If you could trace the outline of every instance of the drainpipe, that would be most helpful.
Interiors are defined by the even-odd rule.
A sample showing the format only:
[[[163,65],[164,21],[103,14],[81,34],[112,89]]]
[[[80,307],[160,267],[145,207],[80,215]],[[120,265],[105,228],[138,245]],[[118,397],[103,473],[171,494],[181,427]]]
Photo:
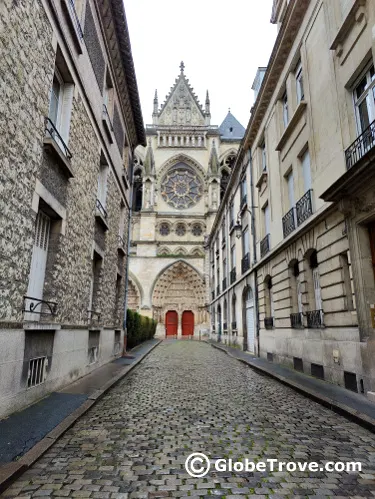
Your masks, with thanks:
[[[251,221],[252,229],[253,251],[253,265],[257,264],[257,256],[256,233],[256,229],[254,207],[254,183],[253,178],[252,161],[251,150],[249,147],[249,160],[250,178],[251,200],[252,207],[251,208]],[[256,317],[256,327],[257,349],[257,356],[260,357],[260,337],[259,304],[259,298],[257,280],[257,271],[255,268],[254,273],[254,293],[255,297]]]
[[[129,269],[130,250],[131,230],[132,214],[133,192],[133,183],[134,171],[133,158],[132,156],[131,169],[131,173],[129,181],[130,183],[129,208],[128,228],[127,235],[127,249],[125,269],[125,283],[124,306],[124,317],[123,321],[124,337],[125,339],[127,336],[127,317],[128,295]],[[124,353],[126,353],[126,344],[124,340]]]

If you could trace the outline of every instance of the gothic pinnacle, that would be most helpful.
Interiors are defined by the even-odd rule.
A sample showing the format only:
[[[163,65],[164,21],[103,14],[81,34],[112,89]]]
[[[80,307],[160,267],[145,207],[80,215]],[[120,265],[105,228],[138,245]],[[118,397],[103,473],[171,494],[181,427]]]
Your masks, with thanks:
[[[184,70],[185,66],[183,61],[181,61],[180,66],[180,71],[182,75],[184,72]]]

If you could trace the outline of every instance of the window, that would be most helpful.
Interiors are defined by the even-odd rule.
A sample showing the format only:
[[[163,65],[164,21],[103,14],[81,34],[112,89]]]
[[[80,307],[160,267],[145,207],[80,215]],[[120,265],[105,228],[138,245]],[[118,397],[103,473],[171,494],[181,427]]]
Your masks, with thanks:
[[[234,269],[235,269],[236,265],[236,247],[234,243],[231,248],[231,268]]]
[[[184,224],[178,224],[176,228],[176,235],[179,236],[184,236],[186,233],[186,228]]]
[[[95,310],[98,305],[98,294],[100,282],[103,260],[101,256],[95,251],[94,252],[92,262],[92,266],[90,282],[90,291],[88,309],[88,317],[90,321],[99,321],[100,315]]]
[[[199,224],[194,224],[192,228],[192,234],[197,237],[202,235],[202,226]]]
[[[267,154],[265,141],[264,140],[261,146],[261,158],[262,172],[266,172],[267,170]]]
[[[298,105],[303,99],[304,101],[304,91],[303,74],[301,60],[297,66],[296,73],[296,85],[297,97],[297,101]]]
[[[270,210],[268,202],[264,207],[263,210],[264,229],[265,232],[264,233],[265,236],[269,234],[270,234]]]
[[[137,212],[141,211],[143,202],[143,187],[142,172],[139,168],[134,172],[133,187],[133,212]]]
[[[266,276],[264,283],[265,291],[265,314],[266,318],[273,318],[274,316],[274,306],[273,301],[272,284],[272,280],[270,276]]]
[[[64,80],[57,66],[55,69],[50,96],[50,102],[48,115],[47,132],[47,136],[53,138],[63,153],[67,156],[71,153],[67,149],[69,134],[73,99],[74,85]]]
[[[161,223],[160,226],[159,231],[160,235],[164,236],[168,236],[170,233],[170,228],[168,224],[166,223]]]
[[[289,174],[286,177],[287,187],[288,193],[288,197],[289,209],[293,208],[295,205],[294,185],[294,181],[293,170],[291,170]]]
[[[227,262],[226,258],[224,258],[223,263],[223,278],[225,278],[227,274]]]
[[[340,262],[342,273],[342,278],[345,296],[346,308],[348,310],[354,310],[353,293],[351,282],[350,268],[349,257],[349,252],[346,252],[340,255]]]
[[[96,363],[98,360],[99,353],[100,331],[89,331],[88,346],[88,364],[90,365]]]
[[[122,238],[124,238],[125,221],[126,213],[126,209],[124,204],[121,200],[120,208],[119,227],[119,236]]]
[[[235,204],[231,203],[230,208],[230,227],[232,228],[234,226],[235,222],[234,205]]]
[[[287,93],[286,91],[282,98],[283,117],[283,119],[284,127],[286,128],[289,122],[289,113],[288,98]]]
[[[101,205],[100,210],[102,208],[105,212],[107,193],[107,181],[109,169],[108,165],[104,164],[100,164],[98,179],[98,192],[97,199]]]
[[[375,76],[374,67],[372,64],[355,88],[354,93],[354,101],[356,110],[356,114],[358,134],[363,133],[375,119]]]
[[[246,226],[242,233],[242,248],[243,256],[245,256],[248,252],[249,254],[250,247],[250,243],[248,226]]]
[[[312,188],[311,171],[310,156],[308,148],[304,153],[301,158],[302,171],[303,175],[304,187],[304,191],[305,193],[311,189]]]
[[[116,324],[120,323],[121,311],[121,307],[122,285],[122,276],[119,274],[117,274],[115,291],[114,312],[114,319]]]
[[[246,200],[247,192],[247,187],[246,176],[244,176],[242,180],[240,185],[241,195],[241,205],[243,201],[245,198]]]

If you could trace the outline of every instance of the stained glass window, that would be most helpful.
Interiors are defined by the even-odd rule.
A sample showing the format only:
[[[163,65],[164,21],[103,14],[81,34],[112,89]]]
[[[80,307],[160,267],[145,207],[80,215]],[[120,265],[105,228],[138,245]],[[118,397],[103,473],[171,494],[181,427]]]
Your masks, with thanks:
[[[159,231],[161,235],[165,236],[169,235],[170,231],[169,225],[166,223],[162,223],[160,226]]]
[[[195,205],[200,199],[202,197],[203,189],[202,183],[196,174],[188,167],[182,164],[180,166],[169,172],[163,179],[161,185],[161,194],[164,200],[171,206],[178,209],[182,209],[189,208]]]

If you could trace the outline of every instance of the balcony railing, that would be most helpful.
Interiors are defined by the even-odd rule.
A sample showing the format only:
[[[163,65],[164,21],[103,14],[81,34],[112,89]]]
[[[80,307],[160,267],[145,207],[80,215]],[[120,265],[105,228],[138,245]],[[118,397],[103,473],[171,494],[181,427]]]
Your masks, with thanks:
[[[294,207],[289,210],[289,211],[282,219],[283,231],[284,239],[294,231],[296,227],[296,222],[295,209]]]
[[[230,273],[230,283],[233,284],[236,280],[236,268],[233,268]]]
[[[313,212],[312,201],[312,191],[310,188],[302,197],[296,204],[296,213],[298,227],[300,225],[311,216]]]
[[[234,320],[231,324],[232,331],[236,331],[237,329],[237,322],[235,321]]]
[[[72,155],[69,149],[65,143],[62,137],[58,131],[56,127],[50,118],[46,117],[45,119],[46,131],[48,135],[52,138],[59,147],[69,161],[70,159],[71,161]]]
[[[273,329],[274,325],[274,318],[272,317],[266,317],[264,320],[264,325],[267,330]]]
[[[348,170],[355,165],[365,154],[375,146],[375,121],[373,121],[364,131],[349,147],[345,152],[346,162],[346,166]]]
[[[250,254],[248,253],[242,258],[241,265],[242,273],[245,273],[248,269],[249,271],[250,265]]]
[[[270,236],[271,235],[267,234],[264,239],[260,242],[260,250],[261,258],[263,258],[270,250]]]
[[[102,215],[104,219],[107,219],[108,214],[107,213],[107,212],[102,204],[98,198],[96,201],[96,207],[100,214]]]
[[[246,206],[247,202],[247,196],[248,195],[244,194],[241,199],[240,205],[240,209],[241,209],[245,208],[243,207]]]
[[[55,302],[45,300],[28,296],[24,296],[23,306],[22,311],[28,313],[37,314],[41,316],[50,315],[55,316],[57,313],[57,303]]]
[[[294,314],[290,314],[291,327],[294,329],[299,329],[303,328],[303,317],[302,313],[292,313]]]
[[[306,312],[307,322],[307,327],[310,328],[320,328],[324,326],[323,315],[323,311],[321,310],[313,310],[315,311],[310,311]]]
[[[222,281],[222,291],[224,292],[226,290],[227,286],[227,280],[225,277]]]

